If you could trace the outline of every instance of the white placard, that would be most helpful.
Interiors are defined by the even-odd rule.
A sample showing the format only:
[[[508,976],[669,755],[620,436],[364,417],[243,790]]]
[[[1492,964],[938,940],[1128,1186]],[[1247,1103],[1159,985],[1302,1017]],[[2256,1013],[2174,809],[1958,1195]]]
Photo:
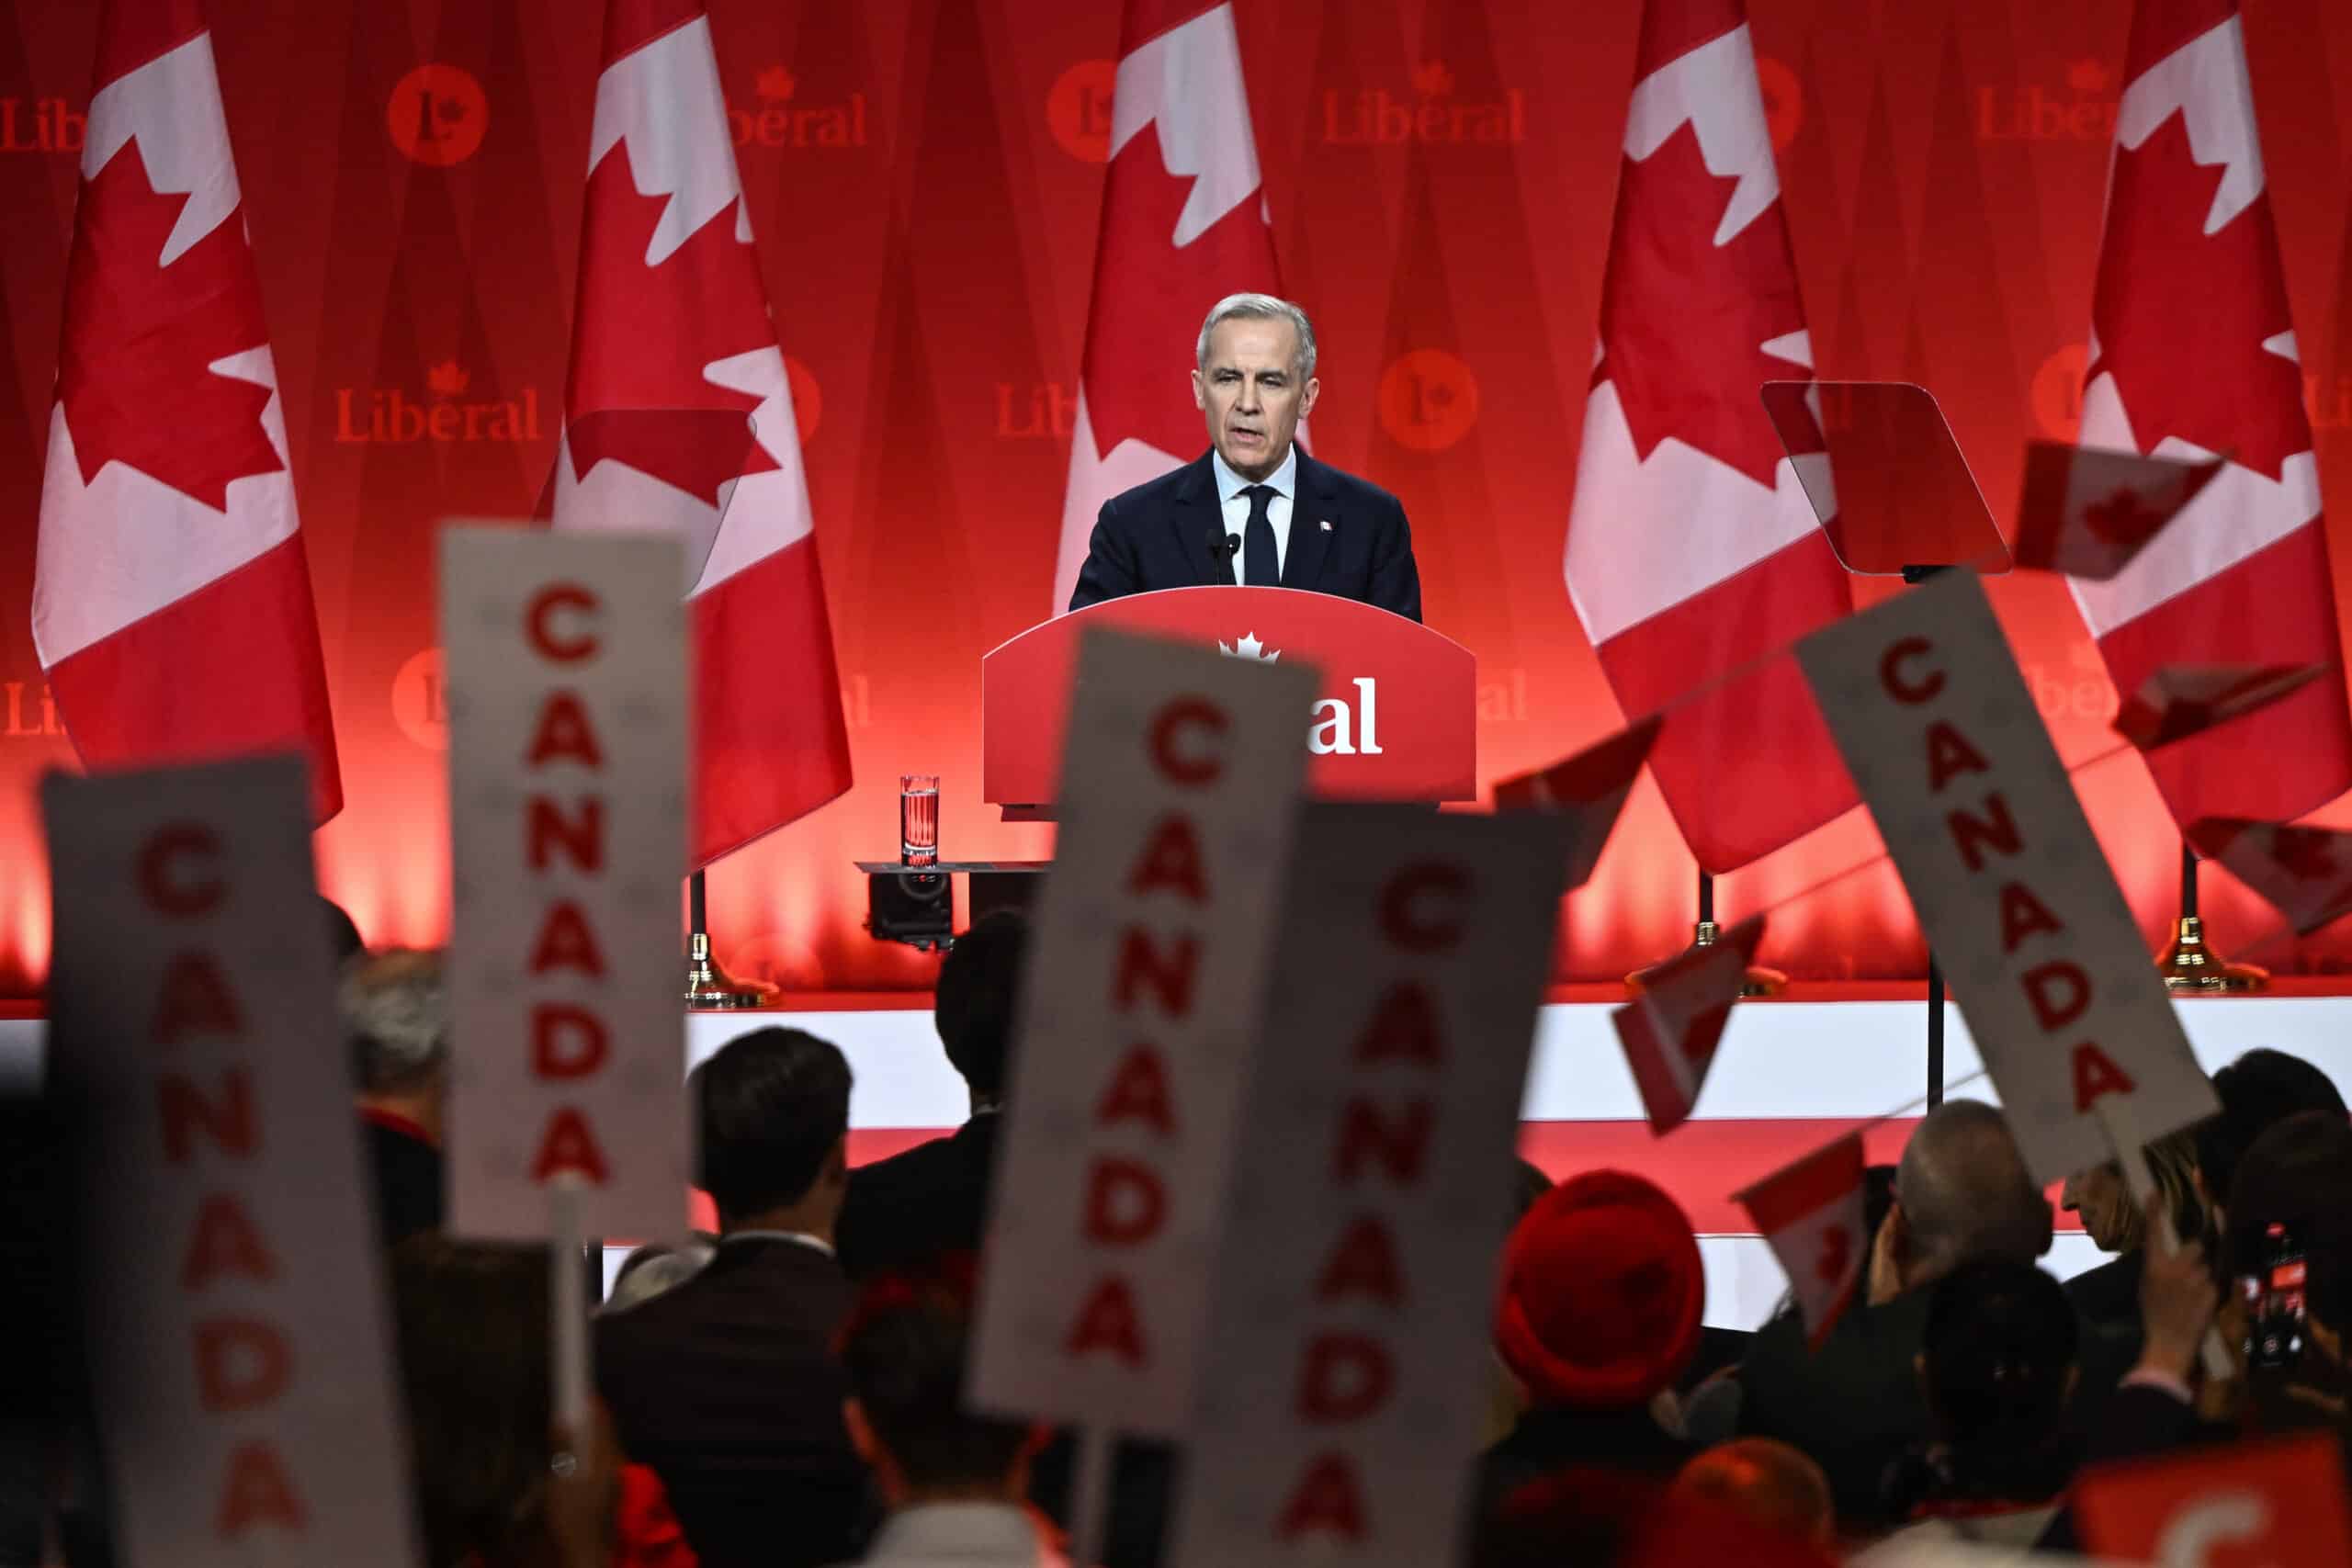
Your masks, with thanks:
[[[1188,1417],[1198,1341],[1215,1259],[1234,1108],[1260,1036],[1283,876],[1306,759],[1296,736],[1318,688],[1312,665],[1246,661],[1192,648],[1092,628],[1082,642],[1060,784],[1056,862],[1037,910],[986,1247],[969,1397],[983,1406],[1145,1434],[1176,1436]]]
[[[680,884],[685,873],[686,654],[679,543],[673,538],[454,525],[441,534],[441,601],[448,703],[453,919],[449,966],[455,1035],[449,1145],[452,1232],[514,1240],[549,1234],[548,1181],[567,1169],[581,1178],[581,1224],[591,1235],[667,1236],[684,1228],[689,1175],[684,1100]]]
[[[1491,1281],[1510,1216],[1515,1126],[1533,1021],[1544,993],[1570,821],[1555,815],[1442,816],[1409,806],[1313,804],[1301,818],[1277,959],[1278,984],[1235,1145],[1227,1217],[1171,1561],[1228,1568],[1334,1562],[1422,1568],[1458,1557],[1463,1496],[1490,1409]]]
[[[53,892],[55,953],[50,987],[51,1064],[62,1101],[85,1115],[80,1209],[85,1230],[87,1337],[121,1560],[131,1568],[311,1568],[318,1563],[414,1564],[407,1447],[395,1416],[382,1269],[334,992],[334,957],[312,880],[308,794],[300,761],[275,758],[84,779],[50,775],[41,789]]]
[[[2110,1157],[2094,1102],[2106,1094],[2128,1094],[2134,1123],[2153,1139],[2213,1112],[2218,1107],[1978,579],[1957,570],[1800,641],[1795,652],[1857,784],[1865,797],[2000,1095],[2004,1112],[2033,1176],[2047,1183]]]

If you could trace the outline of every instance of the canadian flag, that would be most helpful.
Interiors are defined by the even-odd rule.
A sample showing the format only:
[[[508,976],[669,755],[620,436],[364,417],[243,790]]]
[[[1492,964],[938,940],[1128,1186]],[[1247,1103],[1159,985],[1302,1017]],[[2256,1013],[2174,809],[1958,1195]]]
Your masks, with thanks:
[[[2233,0],[2142,0],[2131,33],[2096,290],[2080,435],[2083,444],[2189,459],[2230,458],[2193,507],[2108,581],[2075,580],[2071,587],[2119,691],[2134,693],[2163,665],[2329,665],[2331,673],[2256,714],[2147,756],[2148,765],[2177,821],[2217,816],[2286,821],[2313,809],[2352,785],[2352,739],[2313,443],[2258,141],[2239,16]]]
[[[1279,292],[1232,8],[1225,0],[1126,0],[1113,99],[1110,152],[1054,590],[1055,613],[1069,606],[1101,507],[1116,494],[1172,470],[1205,447],[1204,426],[1188,389],[1200,324],[1217,299],[1238,291]]]
[[[730,141],[707,17],[699,0],[611,0],[593,119],[571,372],[552,491],[555,527],[676,533],[684,542],[692,648],[695,757],[689,859],[698,868],[821,806],[851,787],[851,760],[791,392],[761,280]]]
[[[1622,706],[1630,716],[1656,713],[1851,611],[1850,590],[1758,400],[1762,382],[1810,378],[1813,361],[1747,27],[1738,0],[1654,0],[1645,7],[1566,553],[1567,590]],[[1857,796],[1792,660],[1716,686],[1672,714],[1649,761],[1668,806],[1702,867],[1722,873],[1769,852],[1853,806]]]
[[[313,599],[298,523],[281,405],[207,28],[195,0],[113,0],[104,13],[88,118],[40,517],[31,631],[61,716],[85,764],[106,768],[176,763],[280,749],[306,753],[314,820],[340,810],[342,791]]]
[[[1735,1195],[1755,1222],[1786,1272],[1811,1343],[1817,1348],[1857,1294],[1872,1240],[1865,1229],[1865,1154],[1859,1131],[1820,1149]]]
[[[1645,976],[1639,995],[1610,1015],[1654,1133],[1662,1136],[1690,1119],[1763,932],[1763,916],[1755,916],[1724,933],[1721,940],[1678,953]]]

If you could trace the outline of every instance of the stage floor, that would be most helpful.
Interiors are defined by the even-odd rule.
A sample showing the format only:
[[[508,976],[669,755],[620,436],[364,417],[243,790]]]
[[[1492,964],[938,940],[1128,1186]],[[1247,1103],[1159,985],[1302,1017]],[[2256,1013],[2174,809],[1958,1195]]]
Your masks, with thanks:
[[[1699,1233],[1708,1271],[1708,1323],[1749,1327],[1768,1315],[1785,1290],[1785,1278],[1729,1194],[1861,1122],[1885,1117],[1865,1135],[1872,1160],[1894,1161],[1924,1102],[1926,1009],[1919,986],[1800,986],[1790,998],[1743,1003],[1736,1010],[1691,1121],[1663,1140],[1651,1136],[1608,1017],[1623,998],[1618,987],[1558,987],[1540,1015],[1518,1136],[1521,1154],[1556,1177],[1605,1165],[1642,1172],[1676,1196]],[[940,1050],[924,993],[808,995],[771,1011],[689,1014],[684,1022],[684,1060],[691,1066],[738,1033],[771,1023],[789,1023],[837,1043],[853,1066],[852,1159],[861,1164],[954,1129],[967,1115],[966,1089]],[[2352,1085],[2352,982],[2283,982],[2269,994],[2176,1003],[2199,1058],[2209,1071],[2261,1044],[2312,1060],[2341,1085]],[[1957,1009],[1947,1009],[1947,1081],[1952,1094],[1998,1102]],[[0,1017],[0,1085],[39,1072],[41,1027],[37,1016]],[[2097,1264],[2102,1257],[2064,1213],[2049,1265],[2063,1277]]]

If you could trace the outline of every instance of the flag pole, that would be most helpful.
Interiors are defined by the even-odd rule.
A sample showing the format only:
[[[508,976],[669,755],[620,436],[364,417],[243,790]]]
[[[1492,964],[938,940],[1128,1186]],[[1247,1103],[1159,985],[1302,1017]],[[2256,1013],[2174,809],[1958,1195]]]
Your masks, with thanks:
[[[706,872],[696,868],[689,876],[689,929],[686,981],[684,999],[689,1010],[740,1010],[765,1006],[772,998],[774,988],[737,980],[727,974],[715,956],[708,935]]]
[[[1683,951],[1686,954],[1718,943],[1723,933],[1714,917],[1714,877],[1702,867],[1697,874],[1697,918],[1690,944]],[[1740,992],[1741,998],[1778,996],[1785,990],[1789,978],[1783,972],[1752,964],[1747,967]],[[1626,976],[1626,986],[1636,994],[1646,988],[1652,976],[1670,959],[1634,971]]]
[[[2195,995],[2237,994],[2267,988],[2269,972],[2257,966],[2227,962],[2208,944],[2199,909],[2199,859],[2185,838],[2181,845],[2179,906],[2172,943],[2157,957],[2156,965],[2169,991]]]

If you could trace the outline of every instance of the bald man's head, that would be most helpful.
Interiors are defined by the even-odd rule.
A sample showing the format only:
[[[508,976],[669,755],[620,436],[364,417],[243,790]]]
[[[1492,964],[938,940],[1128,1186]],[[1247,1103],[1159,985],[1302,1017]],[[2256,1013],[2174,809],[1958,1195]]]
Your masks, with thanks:
[[[1980,1101],[1950,1100],[1923,1118],[1907,1143],[1898,1170],[1895,1191],[1903,1223],[1903,1286],[1908,1290],[1939,1279],[1963,1262],[1989,1257],[2030,1264],[2050,1249],[2052,1228],[2051,1206],[2026,1167],[2000,1111]]]
[[[1825,1473],[1811,1458],[1784,1441],[1749,1437],[1717,1445],[1690,1459],[1675,1479],[1673,1493],[1698,1495],[1720,1503],[1750,1521],[1785,1535],[1821,1545],[1830,1543],[1835,1532],[1835,1506]]]

